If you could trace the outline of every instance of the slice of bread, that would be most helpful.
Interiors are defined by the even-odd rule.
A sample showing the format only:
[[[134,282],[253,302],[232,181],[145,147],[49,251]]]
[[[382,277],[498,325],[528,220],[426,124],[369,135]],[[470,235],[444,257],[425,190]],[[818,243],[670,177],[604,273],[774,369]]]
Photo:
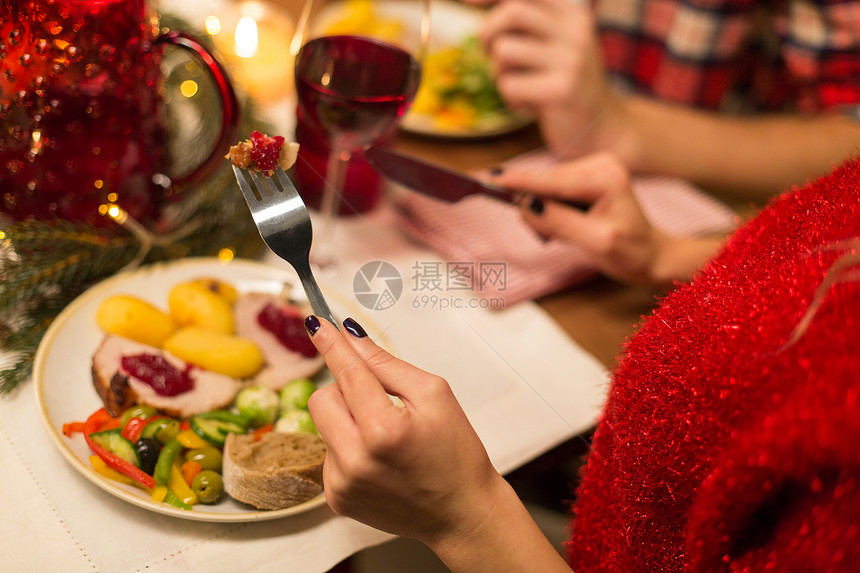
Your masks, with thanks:
[[[326,445],[319,436],[311,434],[270,432],[261,435],[258,441],[251,435],[229,434],[225,442],[222,475],[225,491],[234,498],[257,508],[270,510],[287,508],[309,500],[322,492],[322,470],[326,452]]]

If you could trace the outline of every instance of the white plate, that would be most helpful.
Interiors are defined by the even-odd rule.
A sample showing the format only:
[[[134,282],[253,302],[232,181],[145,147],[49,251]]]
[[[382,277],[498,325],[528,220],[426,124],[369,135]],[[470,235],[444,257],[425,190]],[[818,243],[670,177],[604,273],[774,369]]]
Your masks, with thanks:
[[[445,48],[458,45],[466,38],[477,33],[480,28],[483,12],[480,8],[446,0],[432,0],[430,4],[430,23],[429,53],[433,53]],[[513,132],[533,123],[533,119],[518,115],[508,114],[490,119],[472,127],[439,127],[434,116],[408,110],[401,121],[400,128],[406,132],[420,135],[447,138],[478,138],[493,137]],[[420,9],[419,2],[381,2],[380,11],[395,18],[405,9],[412,11]]]
[[[400,127],[403,131],[417,135],[448,139],[480,139],[496,137],[513,133],[533,123],[531,118],[510,115],[491,122],[486,122],[470,128],[463,127],[453,128],[444,128],[437,125],[434,116],[417,113],[408,113],[402,118]]]
[[[94,471],[88,460],[90,452],[80,433],[68,439],[62,433],[62,424],[83,420],[103,405],[91,382],[91,357],[104,336],[95,321],[96,308],[106,297],[116,294],[130,294],[146,299],[160,308],[166,308],[168,291],[178,282],[203,277],[219,278],[229,282],[241,292],[251,291],[281,293],[284,283],[298,285],[291,294],[296,300],[304,300],[304,295],[295,273],[248,260],[221,261],[214,258],[193,258],[170,263],[152,265],[130,273],[119,274],[96,285],[77,298],[59,314],[46,333],[36,354],[33,375],[37,401],[42,419],[58,451],[86,478],[109,493],[137,506],[159,513],[193,520],[219,522],[236,522],[268,520],[301,513],[325,504],[323,495],[296,506],[280,510],[262,511],[240,503],[225,495],[217,505],[198,504],[191,510],[182,510],[166,504],[152,501],[145,491],[107,479]],[[329,302],[337,316],[347,316],[343,302],[334,298]],[[349,304],[349,315],[362,314]]]

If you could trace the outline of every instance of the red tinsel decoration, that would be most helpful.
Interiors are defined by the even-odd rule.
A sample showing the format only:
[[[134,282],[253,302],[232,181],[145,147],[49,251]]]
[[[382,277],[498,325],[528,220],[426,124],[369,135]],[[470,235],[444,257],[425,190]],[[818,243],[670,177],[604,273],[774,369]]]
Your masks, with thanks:
[[[575,572],[650,572],[663,571],[728,572],[779,571],[860,572],[860,264],[839,266],[856,253],[860,234],[860,162],[854,161],[801,189],[783,195],[737,233],[691,284],[681,285],[667,297],[626,346],[575,502],[569,558]],[[791,345],[792,333],[811,307],[815,314],[802,335]],[[815,294],[824,280],[832,280],[818,304]]]

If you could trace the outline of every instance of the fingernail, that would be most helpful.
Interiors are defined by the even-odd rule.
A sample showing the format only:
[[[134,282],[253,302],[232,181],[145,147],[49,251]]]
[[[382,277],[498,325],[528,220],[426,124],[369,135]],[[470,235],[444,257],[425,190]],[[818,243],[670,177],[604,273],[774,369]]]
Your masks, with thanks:
[[[493,167],[488,170],[489,174],[493,176],[497,176],[501,175],[504,171],[503,167],[499,166],[494,166],[496,167]]]
[[[346,330],[352,335],[357,338],[363,338],[367,336],[366,332],[355,320],[349,317],[343,321],[343,325]]]
[[[545,207],[543,201],[536,197],[533,197],[530,201],[528,207],[530,211],[536,215],[541,215],[544,211]]]
[[[310,315],[305,318],[304,324],[306,328],[310,335],[314,335],[321,328],[321,324],[318,318],[314,315]]]

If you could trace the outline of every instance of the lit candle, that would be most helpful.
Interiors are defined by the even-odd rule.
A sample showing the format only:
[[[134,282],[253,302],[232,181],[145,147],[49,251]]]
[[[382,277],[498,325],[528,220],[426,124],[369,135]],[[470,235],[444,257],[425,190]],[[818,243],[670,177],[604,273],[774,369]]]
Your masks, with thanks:
[[[206,30],[212,37],[217,48],[223,55],[236,83],[244,88],[252,98],[264,104],[279,100],[294,93],[293,58],[290,52],[290,44],[295,28],[292,18],[281,9],[271,4],[257,0],[247,0],[232,5],[221,15],[208,17],[205,22]]]

